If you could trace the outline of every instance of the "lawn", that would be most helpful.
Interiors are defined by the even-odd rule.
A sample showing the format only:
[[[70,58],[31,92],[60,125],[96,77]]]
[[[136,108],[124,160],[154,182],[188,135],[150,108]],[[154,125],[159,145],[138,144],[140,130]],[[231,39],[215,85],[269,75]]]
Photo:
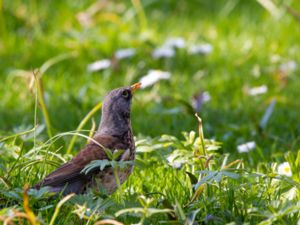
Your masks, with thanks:
[[[300,105],[298,98],[300,94],[300,1],[260,0],[256,1],[230,0],[152,1],[148,0],[116,1],[37,1],[5,0],[0,2],[0,74],[2,81],[0,88],[0,220],[7,224],[95,224],[107,224],[109,219],[111,224],[294,224],[300,223]],[[136,92],[132,106],[132,124],[136,140],[137,153],[133,175],[112,195],[108,197],[105,193],[91,192],[85,195],[51,198],[46,189],[26,191],[26,187],[34,184],[78,152],[87,142],[86,138],[76,134],[91,135],[98,125],[101,115],[101,103],[106,93],[115,88],[130,85],[140,80],[152,70],[152,74],[167,76],[157,82]],[[194,115],[196,111],[201,120]]]

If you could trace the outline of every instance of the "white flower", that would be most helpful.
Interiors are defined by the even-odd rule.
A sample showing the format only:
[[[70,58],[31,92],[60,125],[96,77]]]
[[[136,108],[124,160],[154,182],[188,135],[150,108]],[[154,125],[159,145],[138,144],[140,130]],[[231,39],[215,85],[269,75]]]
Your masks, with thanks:
[[[172,162],[168,162],[170,163],[168,164],[174,168],[178,169],[181,168],[182,164],[182,162],[180,161],[176,161]]]
[[[102,70],[110,67],[111,65],[111,61],[107,59],[102,59],[104,60],[100,60],[92,63],[87,66],[87,70],[90,72],[92,72]]]
[[[189,48],[188,52],[193,55],[194,54],[201,54],[206,55],[212,52],[213,48],[211,44],[205,43],[207,44],[194,45]]]
[[[296,198],[297,194],[297,189],[298,188],[294,187],[292,188],[286,192],[281,195],[281,199],[282,198],[289,200],[292,200]]]
[[[185,46],[185,40],[183,38],[179,37],[174,37],[176,38],[170,38],[165,42],[163,46],[169,48],[184,48]]]
[[[280,164],[278,167],[277,173],[280,175],[284,175],[290,177],[292,176],[292,173],[291,168],[288,162],[283,162],[285,163]]]
[[[256,143],[253,141],[249,142],[248,142],[237,146],[237,149],[239,153],[245,153],[249,152],[255,148],[256,147]]]
[[[173,48],[162,46],[164,47],[158,48],[157,48],[152,52],[152,56],[154,59],[165,58],[170,58],[174,56],[175,54],[175,52]]]
[[[177,48],[184,48],[185,46],[185,41],[183,38],[179,37],[174,37],[176,38],[170,38],[166,40],[162,47],[157,48],[152,52],[152,56],[154,59],[165,58],[170,58],[174,56],[176,52],[175,51],[174,49]]]
[[[182,165],[183,164],[185,163],[185,160],[181,159],[178,159],[176,154],[172,154],[167,157],[168,164],[174,168],[179,169]]]
[[[141,84],[141,88],[145,88],[154,84],[160,80],[163,79],[168,80],[166,79],[170,79],[171,75],[169,72],[162,71],[158,70],[150,70],[147,75],[143,76],[140,80]]]
[[[260,95],[266,93],[268,91],[268,87],[265,85],[261,85],[263,86],[254,87],[248,90],[248,94],[252,96]]]
[[[294,72],[292,71],[296,70],[297,67],[297,63],[296,62],[291,60],[292,61],[289,61],[280,65],[280,69],[279,67],[280,71],[281,71],[285,73]]]
[[[135,55],[136,54],[136,50],[132,48],[128,48],[126,49],[120,49],[115,52],[115,56],[118,60],[119,59],[129,58]]]
[[[274,55],[271,55],[270,60],[271,63],[279,63],[281,60],[281,56],[276,54],[272,54]]]

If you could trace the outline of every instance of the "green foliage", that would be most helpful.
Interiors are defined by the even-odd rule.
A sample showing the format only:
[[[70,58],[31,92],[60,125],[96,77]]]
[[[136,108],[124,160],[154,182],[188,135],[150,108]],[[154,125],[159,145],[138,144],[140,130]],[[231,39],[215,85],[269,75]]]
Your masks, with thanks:
[[[84,173],[88,173],[92,170],[96,168],[98,168],[102,171],[104,168],[109,167],[115,168],[118,169],[123,169],[134,163],[131,161],[120,161],[120,162],[112,160],[94,160],[89,164],[81,171]]]
[[[300,107],[296,97],[300,95],[299,64],[300,60],[299,49],[299,1],[244,1],[240,0],[144,1],[135,0],[129,1],[16,1],[0,0],[0,75],[2,79],[0,91],[0,220],[23,224],[22,218],[32,224],[91,224],[103,220],[119,221],[125,224],[139,223],[148,224],[299,224],[300,178],[299,119]],[[22,188],[25,184],[33,184],[71,158],[93,135],[100,117],[99,111],[103,97],[109,90],[136,82],[151,69],[169,71],[172,75],[168,81],[161,81],[154,86],[137,92],[133,101],[132,124],[136,137],[137,155],[135,161],[117,163],[116,159],[122,151],[106,150],[109,160],[92,161],[82,172],[88,172],[95,168],[113,167],[115,176],[118,170],[134,163],[134,172],[113,196],[104,196],[99,193],[90,192],[84,195],[65,198],[54,196],[45,188],[38,190]],[[174,50],[176,54],[171,58],[152,59],[152,52],[171,37],[182,37],[186,42],[186,48]],[[189,55],[189,46],[208,42],[214,48],[210,54]],[[87,71],[87,65],[99,59],[111,59],[112,66],[104,70],[93,72]],[[114,54],[119,48],[134,48],[137,53],[131,58],[116,60]],[[252,140],[257,144],[253,150],[238,154],[237,146]],[[254,87],[267,86],[267,92],[261,95],[252,95],[248,92]],[[199,101],[201,118],[195,118],[192,99]],[[198,99],[204,91],[210,94],[210,102],[202,102]],[[280,165],[284,173],[279,172]]]

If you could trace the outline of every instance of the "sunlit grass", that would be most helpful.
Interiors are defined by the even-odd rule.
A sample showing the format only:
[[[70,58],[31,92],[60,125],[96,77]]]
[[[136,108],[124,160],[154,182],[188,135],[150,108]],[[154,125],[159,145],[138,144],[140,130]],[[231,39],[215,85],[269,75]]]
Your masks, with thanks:
[[[21,1],[1,1],[0,22],[0,72],[3,78],[0,87],[0,222],[13,215],[38,224],[68,224],[80,221],[84,224],[104,223],[108,221],[117,224],[144,223],[191,224],[195,221],[208,224],[242,223],[259,224],[296,224],[299,219],[300,181],[299,121],[300,105],[296,99],[299,95],[300,25],[280,2],[274,1],[280,11],[279,15],[263,7],[256,1],[243,2],[238,0],[222,1],[143,1],[135,0],[122,2],[66,1],[33,2],[26,4]],[[171,77],[136,93],[133,103],[132,122],[138,148],[134,172],[117,193],[109,197],[99,193],[89,193],[83,196],[75,196],[65,203],[63,198],[49,198],[47,190],[23,192],[24,184],[33,184],[76,154],[95,130],[99,121],[101,102],[108,91],[119,86],[130,85],[140,80],[150,70],[170,71]],[[222,142],[221,149],[209,151],[214,145],[217,149],[220,143],[212,141],[199,141],[198,126],[191,103],[192,97],[204,91],[210,94],[210,100],[202,105],[199,115],[202,120],[205,138]],[[186,43],[186,48],[176,49],[173,58],[152,59],[152,52],[170,37],[182,37]],[[188,46],[209,42],[213,49],[208,55],[189,55]],[[112,59],[112,66],[104,70],[91,73],[87,71],[87,65],[101,59]],[[135,48],[136,54],[130,58],[117,60],[112,56],[119,48]],[[267,87],[266,93],[254,96],[249,94],[249,89],[263,85]],[[237,146],[250,142],[255,143],[255,147],[238,154]],[[300,4],[296,1],[289,1],[290,6],[297,11]],[[297,63],[295,69],[285,69],[293,63]],[[18,224],[18,219],[8,219]],[[34,80],[34,74],[38,72],[38,77]]]

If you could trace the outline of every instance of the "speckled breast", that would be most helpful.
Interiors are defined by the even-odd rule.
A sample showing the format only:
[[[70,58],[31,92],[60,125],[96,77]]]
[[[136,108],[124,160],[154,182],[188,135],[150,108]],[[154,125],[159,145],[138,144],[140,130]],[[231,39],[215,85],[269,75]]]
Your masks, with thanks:
[[[118,186],[115,177],[114,172],[112,168],[109,168],[99,173],[94,177],[93,188],[99,189],[101,186],[106,190],[107,194],[111,194],[117,190],[118,188]],[[132,164],[125,169],[117,171],[118,177],[120,184],[123,184],[127,179],[132,172],[133,168]]]
[[[101,187],[105,189],[107,194],[111,194],[116,191],[118,187],[114,173],[114,169],[112,168],[107,168],[106,170],[100,171],[96,174],[94,176],[91,186],[97,190],[99,190]],[[133,165],[128,165],[127,167],[121,170],[122,169],[117,169],[117,173],[120,184],[120,185],[124,183],[133,171]],[[120,161],[133,161],[135,158],[135,151],[131,149],[132,150],[128,149],[120,156]]]

